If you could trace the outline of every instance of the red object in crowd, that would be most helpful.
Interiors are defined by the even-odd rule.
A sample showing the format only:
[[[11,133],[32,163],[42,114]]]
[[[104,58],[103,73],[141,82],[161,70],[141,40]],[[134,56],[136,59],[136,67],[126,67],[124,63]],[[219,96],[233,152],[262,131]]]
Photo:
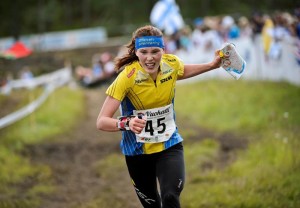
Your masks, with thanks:
[[[0,54],[2,56],[6,58],[16,59],[19,58],[25,57],[31,54],[32,52],[32,50],[26,47],[22,42],[18,41],[8,49]]]

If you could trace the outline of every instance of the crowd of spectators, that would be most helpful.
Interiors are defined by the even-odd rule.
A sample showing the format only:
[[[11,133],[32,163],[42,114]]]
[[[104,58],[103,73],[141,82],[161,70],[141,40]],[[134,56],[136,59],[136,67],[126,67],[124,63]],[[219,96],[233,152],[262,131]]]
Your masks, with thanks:
[[[191,26],[187,25],[175,34],[168,36],[165,40],[167,53],[179,53],[183,50],[189,52],[199,49],[200,50],[209,52],[221,47],[223,43],[234,39],[247,37],[252,39],[254,41],[257,37],[261,37],[264,53],[266,59],[279,59],[281,55],[281,43],[284,41],[295,45],[296,49],[295,54],[300,65],[300,8],[296,8],[293,12],[286,12],[276,11],[271,14],[266,14],[258,12],[254,12],[251,17],[242,16],[236,17],[227,15],[225,16],[209,16],[202,18],[196,18]]]
[[[286,42],[295,46],[295,57],[300,65],[300,8],[296,8],[293,12],[284,12],[276,11],[271,14],[267,14],[258,12],[254,12],[251,17],[242,16],[236,17],[228,15],[222,16],[209,16],[196,18],[191,25],[187,25],[177,32],[171,35],[165,35],[165,47],[166,53],[173,53],[179,56],[183,53],[195,53],[200,54],[205,58],[205,54],[213,54],[214,51],[221,48],[223,43],[230,42],[235,39],[247,38],[252,40],[255,45],[260,40],[266,61],[270,59],[279,60],[282,53],[282,42]],[[95,54],[92,58],[92,62],[91,67],[77,66],[75,70],[76,79],[85,86],[89,86],[97,84],[116,76],[114,70],[113,58],[112,54],[106,53],[101,54]],[[121,47],[119,53],[115,56],[121,56],[126,48]]]

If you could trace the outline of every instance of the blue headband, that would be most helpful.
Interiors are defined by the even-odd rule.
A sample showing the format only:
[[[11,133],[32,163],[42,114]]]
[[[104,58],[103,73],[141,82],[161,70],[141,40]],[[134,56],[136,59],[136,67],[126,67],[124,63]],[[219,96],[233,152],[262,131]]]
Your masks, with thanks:
[[[157,47],[164,48],[164,45],[163,38],[158,36],[143,36],[135,39],[135,49],[137,50],[141,48],[152,47]]]

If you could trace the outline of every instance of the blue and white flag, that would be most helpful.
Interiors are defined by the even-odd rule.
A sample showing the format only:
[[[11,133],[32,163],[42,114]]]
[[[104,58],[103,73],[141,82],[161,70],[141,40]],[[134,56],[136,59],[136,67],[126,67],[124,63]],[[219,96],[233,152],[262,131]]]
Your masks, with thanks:
[[[159,0],[154,6],[151,12],[150,16],[150,20],[153,25],[164,31],[165,34],[170,35],[174,34],[176,32],[184,27],[184,22],[182,16],[181,16],[179,8],[176,3],[175,0]]]

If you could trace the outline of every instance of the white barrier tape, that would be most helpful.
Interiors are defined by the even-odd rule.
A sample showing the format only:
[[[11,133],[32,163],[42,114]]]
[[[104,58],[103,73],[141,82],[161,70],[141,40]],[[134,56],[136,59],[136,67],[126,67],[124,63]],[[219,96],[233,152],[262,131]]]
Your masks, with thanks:
[[[23,80],[25,79],[12,80],[8,83],[12,89],[15,88],[32,88],[52,82],[52,80],[60,79],[61,78],[70,76],[71,71],[70,70],[69,68],[64,68],[54,72],[44,75],[30,79]]]
[[[47,80],[47,84],[43,93],[40,97],[31,103],[17,111],[6,116],[0,119],[0,129],[6,127],[15,122],[25,117],[35,111],[48,97],[55,89],[65,84],[71,80],[71,69],[69,68],[65,68],[63,69],[58,71],[50,74],[49,76],[45,75],[49,80]]]
[[[47,86],[43,94],[36,100],[31,103],[25,107],[15,112],[4,117],[0,119],[0,129],[5,127],[25,117],[35,111],[46,99],[53,90],[55,88],[48,86]]]

